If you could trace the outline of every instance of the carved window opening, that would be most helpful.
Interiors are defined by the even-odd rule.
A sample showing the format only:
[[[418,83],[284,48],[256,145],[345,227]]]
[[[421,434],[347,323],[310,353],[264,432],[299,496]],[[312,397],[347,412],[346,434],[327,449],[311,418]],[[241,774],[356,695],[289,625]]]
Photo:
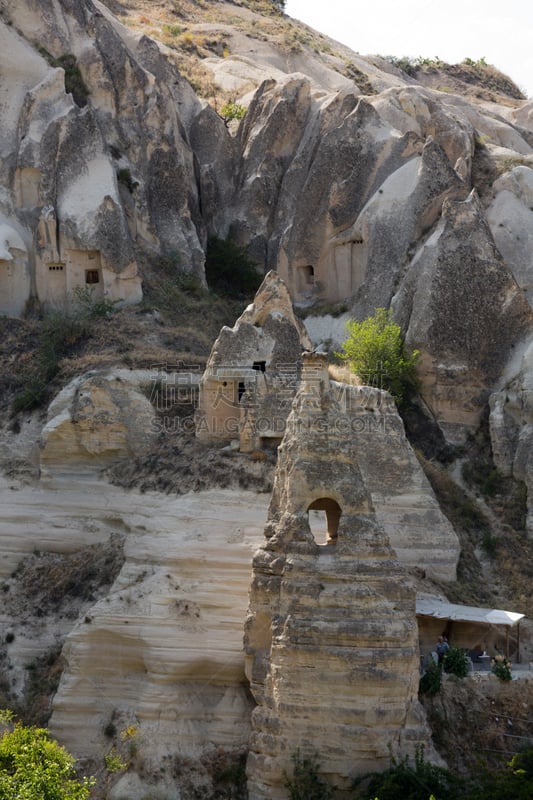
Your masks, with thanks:
[[[48,267],[49,272],[60,272],[64,271],[65,264],[63,263],[50,263],[49,262]]]
[[[319,498],[309,505],[308,510],[309,526],[318,545],[333,544],[337,542],[339,524],[342,511],[338,503],[334,500],[330,498]]]
[[[360,237],[357,237],[352,240],[352,244],[357,245],[361,245],[365,242],[364,241],[363,237],[359,236]]]
[[[315,281],[315,276],[314,267],[311,265],[305,265],[300,268],[302,275],[304,284],[305,283],[313,285]]]
[[[238,402],[240,402],[246,390],[245,383],[244,381],[240,381],[238,384]]]
[[[85,275],[85,281],[87,285],[91,285],[98,284],[100,280],[99,270],[86,270]]]
[[[266,369],[266,361],[254,361],[253,364],[253,369],[257,371],[265,373]]]
[[[275,451],[281,444],[283,436],[265,436],[260,438],[260,448],[263,449]]]

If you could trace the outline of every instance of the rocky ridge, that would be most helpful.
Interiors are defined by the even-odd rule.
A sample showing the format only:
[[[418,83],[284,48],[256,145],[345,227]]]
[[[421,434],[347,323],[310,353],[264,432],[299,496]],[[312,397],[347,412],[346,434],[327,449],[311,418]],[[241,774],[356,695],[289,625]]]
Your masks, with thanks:
[[[27,304],[65,307],[81,289],[103,300],[138,301],[162,257],[203,281],[207,235],[232,236],[248,249],[263,270],[277,268],[300,307],[311,309],[326,302],[361,316],[390,303],[410,345],[421,349],[423,407],[451,445],[461,446],[476,429],[489,404],[493,457],[501,471],[527,484],[531,530],[531,471],[528,458],[531,313],[531,198],[533,147],[531,103],[512,96],[502,84],[473,96],[441,90],[440,76],[410,75],[382,59],[354,55],[278,15],[264,17],[253,3],[205,3],[202,10],[238,16],[219,37],[205,20],[191,23],[194,47],[217,88],[248,108],[237,130],[196,94],[176,65],[188,46],[185,34],[162,30],[172,23],[168,4],[54,0],[44,12],[36,0],[0,0],[5,120],[0,159],[0,285],[3,313],[21,314]],[[47,554],[39,568],[69,569],[63,557],[125,539],[125,564],[112,587],[90,585],[93,596],[72,601],[76,624],[65,614],[29,613],[28,628],[3,645],[0,654],[10,679],[1,689],[23,701],[28,659],[57,651],[67,634],[66,666],[53,707],[52,729],[80,754],[99,759],[130,725],[137,726],[143,755],[108,796],[131,800],[149,792],[165,797],[213,791],[202,757],[217,758],[218,747],[238,758],[246,747],[251,706],[238,654],[246,601],[247,565],[261,537],[265,496],[210,492],[183,498],[158,517],[163,499],[123,493],[85,473],[70,490],[64,480],[30,487],[2,480],[5,514],[2,532],[5,592],[16,590],[18,562]],[[132,459],[131,473],[147,471],[145,452],[157,463],[146,429],[156,418],[145,397],[101,374],[78,380],[52,410],[41,456],[57,479],[74,468],[103,466],[102,455]],[[181,440],[165,452],[170,461],[176,451],[185,489],[207,486],[202,452],[182,447]],[[413,498],[403,496],[379,518],[379,485],[370,494],[379,527],[409,532]],[[455,535],[432,500],[415,512],[438,520],[444,539],[441,567],[448,575],[458,553]],[[20,414],[8,441],[25,440],[39,441],[41,420]],[[430,497],[413,459],[400,452],[395,469],[426,498]],[[189,718],[168,707],[168,691],[187,705],[197,673],[205,679]],[[315,345],[336,338],[331,317],[307,322]],[[244,515],[250,524],[235,551],[232,538]],[[183,749],[169,754],[160,748],[177,733]],[[164,773],[155,787],[152,768],[166,755]],[[259,23],[271,32],[253,36],[253,56],[248,32]],[[140,423],[123,420],[134,399]],[[2,620],[6,634],[13,634],[14,611]],[[229,584],[235,607],[220,600]],[[225,507],[222,528],[210,513]],[[180,487],[176,470],[165,488]],[[71,461],[63,464],[63,442],[68,444]],[[192,15],[199,11],[197,3],[182,3]],[[180,629],[180,639],[171,643],[168,631]],[[219,475],[229,462],[217,455]],[[89,737],[79,738],[89,718]],[[191,636],[192,651],[181,646]],[[187,472],[190,452],[196,465]],[[201,49],[213,39],[210,54]]]

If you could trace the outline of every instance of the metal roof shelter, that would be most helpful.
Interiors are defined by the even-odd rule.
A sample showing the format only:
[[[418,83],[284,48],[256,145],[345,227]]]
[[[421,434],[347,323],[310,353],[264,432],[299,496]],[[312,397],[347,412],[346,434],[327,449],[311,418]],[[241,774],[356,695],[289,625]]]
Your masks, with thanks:
[[[520,662],[520,646],[519,623],[526,616],[523,614],[504,610],[460,605],[441,600],[439,598],[417,597],[416,604],[416,612],[417,616],[429,617],[446,620],[450,623],[455,621],[475,623],[490,626],[504,626],[506,630],[506,654],[509,658],[509,631],[511,627],[517,626],[517,657]]]

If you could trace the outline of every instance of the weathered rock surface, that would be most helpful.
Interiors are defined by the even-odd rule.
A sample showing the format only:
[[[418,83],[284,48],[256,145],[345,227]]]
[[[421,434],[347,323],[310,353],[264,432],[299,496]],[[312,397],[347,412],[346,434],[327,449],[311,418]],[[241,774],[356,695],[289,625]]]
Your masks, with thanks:
[[[326,359],[318,354],[305,355],[301,389],[296,396],[280,451],[264,546],[254,556],[250,605],[245,632],[248,674],[257,705],[252,717],[253,730],[248,761],[249,794],[252,800],[285,798],[284,772],[291,774],[291,755],[299,750],[304,756],[318,752],[328,778],[341,790],[349,790],[353,775],[388,765],[390,757],[389,747],[400,758],[425,745],[427,756],[434,757],[425,716],[417,700],[419,664],[414,588],[395,556],[384,530],[380,525],[358,461],[358,449],[342,425],[357,418],[358,409],[346,409],[329,383]],[[308,517],[314,509],[326,514],[327,540],[321,545],[314,538]]]
[[[182,267],[203,274],[202,225],[200,221],[192,153],[175,109],[176,95],[186,104],[201,106],[189,86],[174,72],[170,84],[156,78],[165,75],[166,63],[156,46],[146,41],[135,42],[116,21],[112,24],[93,1],[53,0],[44,15],[37,0],[3,0],[1,11],[3,126],[0,178],[3,188],[0,210],[14,231],[3,238],[11,273],[6,275],[2,262],[3,313],[20,314],[30,293],[49,306],[69,304],[75,288],[89,286],[98,297],[135,302],[142,296],[137,262],[142,255],[174,252],[178,248],[182,254]],[[25,243],[26,255],[19,245],[19,238]]]
[[[533,535],[533,461],[532,457],[533,435],[533,347],[530,341],[514,371],[503,389],[491,394],[489,401],[490,412],[489,423],[492,450],[495,464],[504,476],[512,476],[526,484],[528,509],[526,525],[529,536]]]
[[[533,301],[533,167],[522,165],[514,168],[496,181],[493,186],[494,198],[487,212],[487,220],[499,251],[512,271],[516,282],[525,293],[530,305]]]
[[[474,193],[464,202],[447,201],[441,221],[423,245],[419,248],[408,269],[402,286],[394,298],[394,310],[406,333],[406,344],[421,351],[422,395],[447,438],[452,441],[461,442],[468,431],[476,429],[490,392],[502,380],[505,369],[514,356],[514,352],[529,336],[533,323],[533,317],[527,300],[495,245],[477,198]]]
[[[232,86],[249,109],[235,137],[179,73],[169,53],[146,36],[136,36],[96,0],[0,0],[0,82],[3,123],[0,132],[0,313],[22,314],[29,298],[64,308],[79,288],[101,298],[133,302],[141,298],[140,272],[160,257],[179,254],[181,267],[202,279],[206,234],[235,236],[265,270],[276,269],[299,304],[337,300],[360,317],[392,302],[409,344],[422,350],[423,397],[449,440],[459,442],[476,426],[490,393],[492,446],[499,467],[533,487],[531,457],[531,269],[532,103],[514,101],[506,108],[421,86],[383,61],[349,54],[310,57],[311,47],[289,52],[257,38],[253,59],[237,52],[251,41],[241,33],[231,38],[231,59],[214,57],[206,63],[222,86]],[[265,499],[252,493],[208,492],[176,499],[124,493],[90,479],[89,472],[119,455],[143,453],[154,411],[137,391],[101,377],[78,380],[56,403],[43,438],[42,467],[54,481],[29,488],[2,483],[1,572],[14,600],[0,615],[4,633],[0,654],[16,698],[24,693],[28,663],[59,647],[67,634],[67,666],[53,705],[52,730],[76,755],[100,759],[112,744],[103,729],[137,724],[140,747],[147,760],[112,788],[112,800],[179,797],[175,778],[185,764],[219,747],[241,752],[247,745],[252,705],[243,672],[241,624],[246,611],[250,556],[260,543]],[[272,510],[267,544],[258,557],[248,633],[253,688],[259,700],[250,766],[253,791],[261,798],[279,794],[282,767],[290,768],[290,745],[315,743],[338,783],[348,780],[356,753],[357,769],[388,764],[388,740],[400,756],[428,738],[416,701],[417,666],[413,592],[405,573],[414,564],[436,578],[454,578],[458,544],[420,470],[387,397],[371,390],[328,386],[319,375],[297,401],[330,423],[346,413],[354,428],[304,431],[302,441],[288,438],[275,497],[276,507],[289,509],[279,520]],[[50,611],[43,574],[63,572],[120,536],[126,563],[109,591],[100,587]],[[286,311],[259,316],[252,307],[240,324],[251,336],[243,351],[256,379],[276,349],[279,331],[291,331],[282,346],[292,355],[305,339],[285,298]],[[40,577],[39,605],[31,606],[15,573],[23,556]],[[330,514],[330,544],[315,544],[314,516]],[[331,316],[315,324],[314,343],[340,336]],[[345,57],[371,81],[364,91],[347,76]],[[166,765],[157,785],[147,785],[143,771]],[[309,673],[316,677],[317,695],[309,696]],[[231,3],[231,10],[244,18],[253,13]],[[237,337],[227,330],[222,338],[229,347]],[[68,488],[66,471],[82,479]]]
[[[40,467],[43,478],[61,474],[68,475],[98,472],[119,458],[141,456],[156,439],[155,409],[139,388],[138,376],[123,369],[105,372],[94,372],[80,376],[66,386],[49,406],[47,422],[42,431],[40,446]]]
[[[245,681],[242,636],[252,555],[261,542],[267,499],[250,492],[211,491],[175,498],[152,494],[126,493],[104,482],[63,480],[34,487],[9,486],[1,479],[3,510],[0,532],[3,556],[0,568],[7,599],[0,614],[2,673],[13,679],[9,689],[19,698],[31,679],[28,664],[44,659],[67,637],[63,653],[65,665],[49,725],[53,734],[81,759],[94,759],[97,766],[113,744],[120,746],[120,732],[131,724],[137,726],[136,743],[142,756],[140,776],[134,767],[128,771],[129,795],[119,786],[113,796],[139,800],[146,796],[180,797],[176,772],[219,750],[239,752],[246,750],[252,704]],[[57,611],[53,572],[61,570],[63,583],[75,583],[80,554],[97,569],[108,569],[96,559],[116,536],[124,542],[123,567],[112,585],[92,598],[86,594],[87,582],[72,591]],[[31,562],[31,570],[19,567],[19,573],[31,581],[32,591],[18,592],[17,567],[23,558]],[[103,731],[111,722],[116,728],[116,741]],[[144,781],[147,773],[161,776],[149,785]],[[15,633],[6,646],[6,632]]]
[[[2,79],[6,94],[0,177],[0,286],[4,313],[21,313],[30,294],[51,306],[68,300],[76,288],[87,287],[98,296],[134,300],[140,298],[139,262],[179,252],[181,268],[202,276],[206,233],[224,237],[230,232],[266,270],[277,269],[296,302],[343,301],[358,318],[394,301],[397,315],[413,344],[424,338],[433,301],[441,310],[431,322],[430,343],[424,342],[424,398],[450,440],[459,442],[476,423],[488,393],[498,387],[510,349],[531,325],[518,295],[530,296],[530,229],[533,138],[530,103],[505,96],[506,106],[421,86],[382,59],[365,59],[341,47],[329,56],[310,47],[302,33],[299,48],[286,50],[292,23],[270,19],[264,38],[250,38],[246,27],[261,22],[254,10],[213,2],[225,20],[230,10],[234,21],[218,31],[231,50],[204,59],[220,86],[231,86],[249,108],[235,137],[179,73],[169,52],[152,40],[125,27],[98,0],[55,0],[43,16],[36,0],[2,0]],[[428,284],[433,300],[413,287],[430,260],[440,265],[436,274],[442,290],[452,283],[460,302],[454,315],[445,315],[435,279]],[[481,266],[458,279],[459,247],[451,255],[453,237],[462,242],[468,264],[490,264],[491,280],[479,283],[483,299],[475,309],[470,288],[484,270]],[[485,343],[486,322],[495,312],[501,343]],[[467,199],[476,186],[483,197],[479,205]],[[348,60],[363,89],[349,78]],[[451,343],[450,322],[461,321]],[[197,35],[216,31],[207,21]],[[500,291],[500,312],[493,306]]]

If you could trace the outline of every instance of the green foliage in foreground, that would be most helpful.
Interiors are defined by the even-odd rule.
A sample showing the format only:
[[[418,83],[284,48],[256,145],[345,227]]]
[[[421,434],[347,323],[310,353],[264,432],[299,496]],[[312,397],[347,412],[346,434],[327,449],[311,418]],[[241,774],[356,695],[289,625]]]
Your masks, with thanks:
[[[450,646],[443,659],[443,667],[445,672],[449,674],[453,674],[461,678],[466,677],[469,671],[469,658],[464,649],[458,647]]]
[[[46,729],[34,727],[26,727],[19,723],[11,724],[12,715],[8,712],[0,712],[0,721],[8,725],[0,735],[0,800],[86,800],[89,796],[91,787],[94,783],[93,779],[77,779],[74,769],[75,760],[68,752],[52,739]]]
[[[301,757],[299,751],[292,755],[293,767],[293,773],[291,777],[285,775],[285,785],[289,792],[289,796],[290,800],[331,800],[333,796],[332,790],[322,778],[321,779],[318,772],[319,766],[317,757]]]
[[[398,762],[392,757],[390,769],[380,773],[371,773],[356,780],[354,800],[512,800],[531,800],[533,796],[533,746],[529,746],[514,756],[508,764],[501,768],[493,770],[479,770],[473,777],[463,777],[453,774],[448,770],[431,764],[425,761],[422,747],[417,752],[413,766],[407,757]]]
[[[461,795],[459,794],[462,781],[446,769],[436,766],[425,761],[423,748],[419,748],[415,756],[415,761],[412,765],[407,757],[399,761],[391,756],[391,767],[383,773],[373,773],[357,779],[355,786],[360,787],[355,797],[365,800],[373,800],[377,797],[382,800],[428,800],[432,794],[438,800],[457,800]]]
[[[348,362],[352,371],[360,377],[364,384],[388,390],[400,407],[418,388],[418,380],[416,372],[416,364],[419,354],[416,350],[409,354],[405,350],[400,327],[393,322],[391,311],[383,308],[377,308],[374,315],[362,321],[352,320],[347,323],[348,337],[343,344],[343,352],[338,354],[344,360]]]

